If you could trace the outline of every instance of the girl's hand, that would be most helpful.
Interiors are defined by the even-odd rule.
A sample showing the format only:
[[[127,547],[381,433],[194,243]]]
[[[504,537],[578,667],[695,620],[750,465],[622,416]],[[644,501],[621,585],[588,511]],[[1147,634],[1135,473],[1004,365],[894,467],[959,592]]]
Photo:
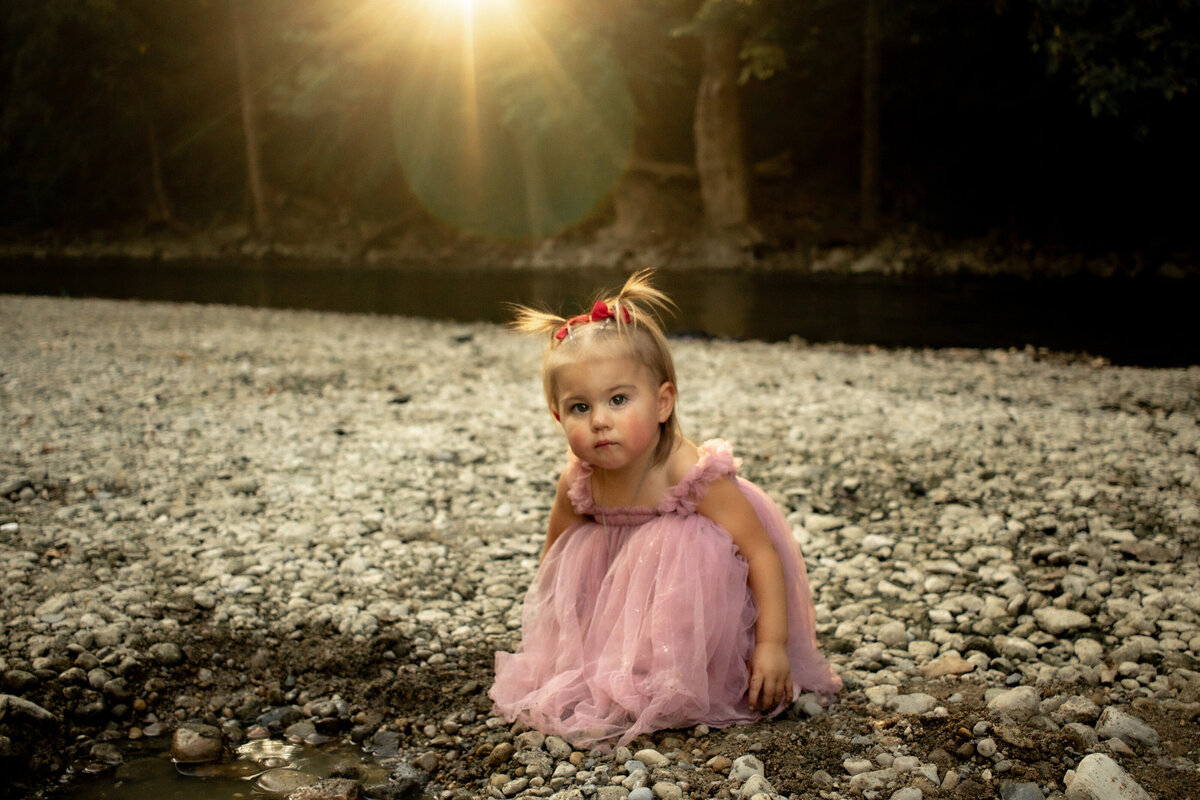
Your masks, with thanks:
[[[793,688],[790,676],[790,667],[785,644],[766,642],[757,644],[748,665],[749,675],[748,704],[751,710],[771,711],[782,702],[790,702],[793,694]]]

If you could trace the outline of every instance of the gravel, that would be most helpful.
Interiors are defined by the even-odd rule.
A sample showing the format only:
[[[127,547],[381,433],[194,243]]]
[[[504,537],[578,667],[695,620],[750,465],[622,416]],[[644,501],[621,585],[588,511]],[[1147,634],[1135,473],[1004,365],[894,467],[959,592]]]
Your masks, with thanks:
[[[121,764],[123,742],[222,735],[227,753],[256,742],[354,740],[383,773],[313,777],[304,797],[347,791],[347,777],[371,796],[614,798],[773,797],[1069,797],[1077,768],[1117,770],[1133,796],[1200,796],[1200,593],[1200,369],[1141,369],[1035,350],[911,350],[678,340],[682,424],[691,438],[727,437],[744,460],[743,469],[785,508],[809,563],[822,644],[848,688],[829,710],[804,697],[783,720],[735,729],[667,731],[611,753],[587,753],[489,715],[490,654],[518,644],[521,597],[532,576],[564,447],[541,400],[539,344],[492,325],[206,306],[0,296],[2,441],[0,448],[0,758],[24,774],[14,787],[46,785],[61,772],[104,771]]]

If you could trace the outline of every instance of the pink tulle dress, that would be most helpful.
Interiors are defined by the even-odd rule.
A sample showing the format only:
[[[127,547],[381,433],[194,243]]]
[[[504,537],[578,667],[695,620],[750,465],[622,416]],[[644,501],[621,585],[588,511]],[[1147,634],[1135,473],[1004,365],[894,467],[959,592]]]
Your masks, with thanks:
[[[499,714],[510,720],[519,719],[543,733],[560,735],[576,747],[609,747],[627,744],[643,732],[703,724],[715,727],[751,722],[762,716],[747,706],[748,660],[753,651],[756,610],[747,582],[747,566],[726,530],[696,512],[697,505],[712,482],[732,477],[752,504],[780,554],[788,588],[788,652],[796,695],[805,690],[833,696],[842,683],[817,648],[815,637],[815,615],[803,560],[783,514],[759,487],[735,476],[739,463],[726,443],[715,439],[702,445],[698,464],[653,508],[596,508],[591,495],[591,466],[578,461],[571,469],[569,497],[576,511],[586,519],[563,533],[547,553],[526,596],[523,611],[523,643],[517,653],[496,653],[494,685],[489,693]]]

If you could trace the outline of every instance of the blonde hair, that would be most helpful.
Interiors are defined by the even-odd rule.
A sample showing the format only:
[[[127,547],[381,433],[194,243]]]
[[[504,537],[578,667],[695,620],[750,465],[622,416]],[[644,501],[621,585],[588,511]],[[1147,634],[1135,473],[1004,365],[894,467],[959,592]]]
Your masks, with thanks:
[[[557,387],[556,372],[560,366],[588,349],[614,350],[645,366],[660,384],[668,382],[677,385],[674,363],[659,315],[676,307],[670,298],[651,284],[652,269],[643,269],[629,277],[619,292],[610,296],[600,296],[596,303],[603,303],[608,317],[596,322],[587,314],[569,318],[519,305],[512,306],[515,313],[511,326],[519,331],[536,334],[549,334],[550,339],[543,357],[542,373],[544,393],[550,409],[554,412]],[[682,435],[673,403],[669,418],[659,426],[660,434],[654,457],[655,465],[664,461]]]

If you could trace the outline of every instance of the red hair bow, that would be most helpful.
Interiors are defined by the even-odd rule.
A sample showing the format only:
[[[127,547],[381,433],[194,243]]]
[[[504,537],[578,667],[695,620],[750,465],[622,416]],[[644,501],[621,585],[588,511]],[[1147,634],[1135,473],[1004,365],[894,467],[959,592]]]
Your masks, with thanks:
[[[579,315],[568,320],[555,334],[555,338],[560,341],[565,339],[571,326],[591,322],[596,322],[616,317],[603,300],[597,300],[590,314]],[[627,308],[621,308],[623,319],[626,324],[631,324],[631,318]]]

